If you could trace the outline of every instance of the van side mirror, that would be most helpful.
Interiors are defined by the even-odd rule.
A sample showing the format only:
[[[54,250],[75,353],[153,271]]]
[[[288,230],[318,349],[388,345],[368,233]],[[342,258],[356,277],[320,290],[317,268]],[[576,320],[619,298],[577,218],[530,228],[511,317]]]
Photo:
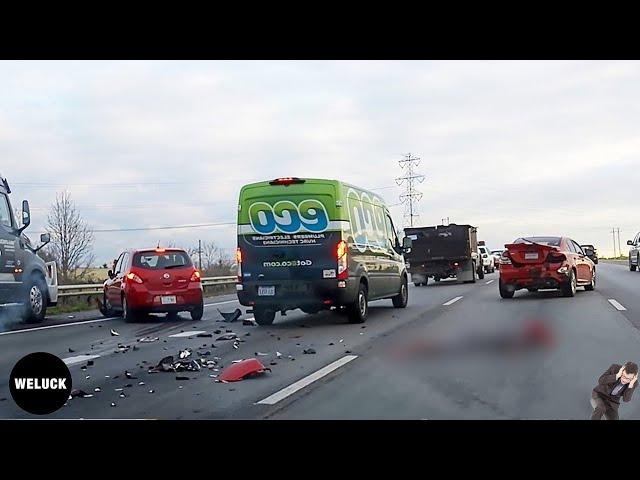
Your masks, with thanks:
[[[112,279],[114,278],[114,274],[112,270],[108,270],[108,274],[107,272],[109,278]]]
[[[30,211],[29,204],[27,200],[23,200],[22,205],[22,226],[23,224],[22,230],[23,230],[30,225]]]
[[[40,235],[40,239],[41,243],[45,244],[50,243],[51,239],[50,240],[50,235],[49,233],[45,233]]]
[[[629,240],[627,241],[627,245],[632,246],[633,246],[633,241]]]

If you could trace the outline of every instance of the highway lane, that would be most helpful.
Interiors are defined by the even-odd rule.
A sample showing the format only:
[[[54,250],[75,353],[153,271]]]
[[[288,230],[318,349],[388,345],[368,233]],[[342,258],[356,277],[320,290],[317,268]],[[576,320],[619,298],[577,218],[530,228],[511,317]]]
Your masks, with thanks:
[[[67,359],[82,354],[100,355],[87,370],[80,370],[85,361],[70,366],[75,386],[95,395],[91,398],[73,400],[49,418],[177,418],[194,419],[239,418],[427,418],[589,418],[589,394],[598,376],[610,363],[634,359],[640,351],[640,334],[625,316],[637,310],[622,294],[619,301],[629,303],[628,311],[619,312],[608,301],[611,289],[620,289],[615,286],[617,271],[601,265],[596,292],[579,291],[575,298],[562,298],[556,292],[518,293],[512,301],[499,298],[495,273],[472,285],[445,281],[425,287],[410,287],[410,301],[408,309],[393,309],[390,300],[373,302],[369,320],[363,325],[350,325],[342,315],[328,312],[315,315],[291,312],[268,328],[221,323],[215,306],[207,308],[202,322],[157,320],[150,322],[126,324],[120,319],[11,334],[0,337],[0,399],[0,418],[34,418],[15,406],[8,391],[8,375],[14,363],[26,353],[45,350]],[[416,355],[404,360],[393,355],[420,340],[466,338],[516,330],[532,319],[547,322],[555,334],[556,346],[546,350],[507,355],[491,351],[461,351],[448,355]],[[207,370],[184,374],[189,381],[177,381],[172,373],[147,374],[147,366],[185,347],[197,347],[214,343],[217,348],[206,348],[226,366],[235,360],[263,352],[269,355],[258,358],[273,371],[261,377],[234,383],[216,383],[208,375],[221,373]],[[231,342],[199,337],[170,337],[177,334],[230,328],[244,340],[236,351]],[[141,336],[160,336],[159,342],[139,344],[137,351],[114,353],[118,342],[133,345]],[[639,399],[621,408],[621,418],[640,418]],[[231,296],[222,298],[221,309],[231,311],[238,305]],[[135,372],[136,379],[126,381],[123,371]],[[301,351],[312,346],[318,353],[308,356]],[[115,328],[121,336],[111,337],[108,329]],[[120,398],[116,388],[123,388],[127,398]],[[275,359],[276,350],[282,353],[282,359]]]
[[[392,307],[390,300],[373,302],[369,320],[365,325],[350,325],[342,315],[329,312],[313,315],[291,312],[285,317],[278,315],[272,327],[243,326],[239,321],[230,325],[216,321],[220,318],[215,305],[206,309],[202,322],[172,322],[162,319],[146,322],[126,324],[120,318],[96,323],[73,323],[53,328],[44,327],[0,335],[0,397],[10,399],[0,403],[0,417],[5,418],[30,418],[13,404],[8,391],[8,377],[11,369],[18,359],[30,352],[47,351],[66,359],[84,355],[99,355],[86,370],[80,370],[85,361],[70,366],[75,387],[94,394],[93,398],[70,400],[68,405],[50,417],[55,418],[247,418],[259,416],[264,407],[254,403],[306,375],[384,335],[432,309],[436,309],[452,295],[463,295],[475,285],[443,282],[440,286],[433,286],[427,295],[410,286],[412,300],[409,307],[401,311]],[[216,383],[208,375],[220,373],[207,371],[186,374],[191,380],[183,382],[175,380],[176,375],[167,373],[148,374],[146,366],[157,363],[164,356],[177,353],[182,348],[213,344],[216,348],[206,348],[226,366],[233,360],[251,357],[257,352],[269,353],[264,357],[258,357],[273,371],[262,378],[231,384]],[[236,351],[230,341],[215,341],[216,335],[212,338],[170,336],[196,330],[225,332],[228,327],[245,340]],[[137,344],[138,350],[116,354],[118,343],[129,345]],[[135,341],[144,336],[159,336],[159,342],[139,344]],[[231,301],[219,307],[224,311],[232,311],[238,304],[224,297],[219,301]],[[135,381],[123,380],[124,370],[137,373]],[[306,355],[301,352],[308,347],[314,347],[318,354]],[[127,398],[121,399],[115,388],[125,388]],[[114,328],[120,335],[113,338],[108,331]],[[276,360],[276,350],[284,356]],[[118,404],[114,409],[110,407],[111,402]],[[92,392],[98,386],[102,392]]]

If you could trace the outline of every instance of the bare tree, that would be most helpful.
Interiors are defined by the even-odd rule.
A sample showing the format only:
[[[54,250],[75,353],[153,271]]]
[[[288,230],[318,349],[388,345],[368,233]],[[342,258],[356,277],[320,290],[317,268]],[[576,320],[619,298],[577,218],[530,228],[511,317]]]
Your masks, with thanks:
[[[233,260],[232,256],[219,247],[212,241],[206,241],[201,243],[201,252],[199,251],[198,246],[187,248],[186,250],[195,265],[199,266],[200,258],[200,253],[202,258],[202,264],[201,269],[204,274],[212,276],[225,276],[229,275],[229,270],[233,264]]]
[[[65,192],[56,195],[56,201],[52,204],[47,220],[47,231],[51,236],[51,241],[47,251],[55,258],[61,277],[61,283],[68,283],[72,280],[81,280],[86,274],[88,269],[94,261],[94,256],[92,251],[94,238],[93,230],[88,226],[86,222],[80,215],[69,193]]]

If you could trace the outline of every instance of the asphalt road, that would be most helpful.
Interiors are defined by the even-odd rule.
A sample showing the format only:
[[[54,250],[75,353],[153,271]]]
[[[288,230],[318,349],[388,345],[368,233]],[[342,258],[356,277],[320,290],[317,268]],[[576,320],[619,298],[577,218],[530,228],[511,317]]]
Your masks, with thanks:
[[[595,292],[579,290],[575,298],[563,298],[556,291],[517,292],[513,300],[499,298],[496,272],[471,285],[448,281],[411,288],[408,308],[394,309],[390,300],[373,302],[368,321],[362,325],[350,325],[341,314],[326,312],[311,316],[298,311],[277,317],[273,326],[261,327],[222,323],[216,308],[230,312],[238,306],[234,294],[208,300],[203,321],[193,322],[186,317],[175,323],[160,317],[144,322],[126,324],[120,319],[59,318],[34,327],[5,322],[0,341],[0,418],[38,418],[17,408],[9,392],[8,381],[11,368],[24,354],[44,350],[67,360],[73,377],[73,386],[94,395],[90,398],[74,398],[49,418],[230,419],[587,419],[590,415],[589,395],[600,374],[612,363],[640,360],[640,297],[640,274],[618,264],[598,264],[598,283]],[[236,360],[255,356],[273,370],[261,376],[235,383],[216,383],[215,370],[181,373],[148,373],[146,368],[186,347],[192,347],[195,358],[199,347],[220,359],[221,370]],[[554,340],[548,345],[515,343],[532,324],[541,328]],[[211,332],[231,330],[244,340],[235,350],[232,342],[194,336],[197,331]],[[640,419],[640,396],[621,406],[620,419]],[[157,336],[160,340],[150,343],[136,342],[143,336]],[[94,355],[94,365],[87,367],[80,355]],[[123,353],[117,351],[118,343],[138,347]],[[138,378],[126,379],[125,369]],[[317,354],[302,354],[310,346]],[[177,375],[190,378],[185,381],[176,380]],[[110,329],[114,329],[121,335],[111,336]]]

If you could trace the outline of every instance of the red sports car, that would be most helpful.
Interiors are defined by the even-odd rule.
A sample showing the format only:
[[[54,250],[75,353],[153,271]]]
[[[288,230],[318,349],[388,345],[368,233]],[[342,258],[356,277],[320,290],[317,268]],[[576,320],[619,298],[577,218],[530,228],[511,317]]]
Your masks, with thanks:
[[[532,292],[542,289],[560,289],[565,296],[573,297],[578,286],[583,286],[586,290],[591,291],[595,289],[596,281],[596,266],[586,255],[578,243],[568,237],[520,237],[510,244],[505,245],[506,249],[501,256],[500,265],[499,291],[502,298],[512,298],[516,290],[525,288]]]
[[[157,313],[165,313],[175,319],[180,311],[189,311],[193,320],[200,320],[203,315],[203,290],[199,271],[194,266],[188,254],[184,250],[171,248],[155,248],[157,249],[132,250],[124,251],[114,263],[113,270],[109,270],[109,279],[105,281],[103,301],[105,315],[109,316],[120,312],[126,321],[132,321],[138,314]]]

